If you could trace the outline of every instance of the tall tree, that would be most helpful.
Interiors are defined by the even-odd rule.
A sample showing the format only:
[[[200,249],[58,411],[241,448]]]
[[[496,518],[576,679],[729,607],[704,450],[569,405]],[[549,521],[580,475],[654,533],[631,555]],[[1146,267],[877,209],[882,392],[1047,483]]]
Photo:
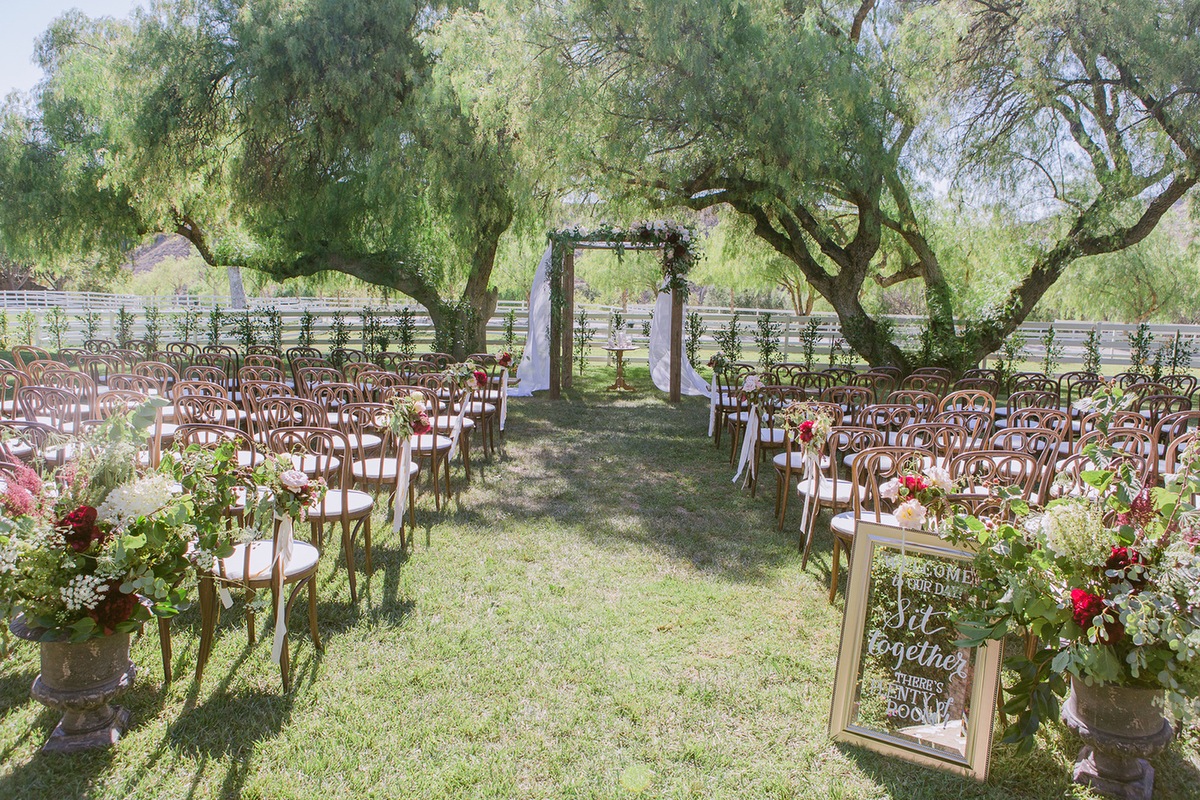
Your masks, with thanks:
[[[472,19],[476,35],[514,43],[501,61],[529,74],[516,101],[533,106],[527,133],[569,173],[594,175],[596,192],[657,207],[706,208],[726,204],[751,221],[756,235],[797,266],[839,315],[847,341],[872,364],[915,365],[918,355],[904,348],[882,317],[869,313],[862,300],[868,280],[886,286],[919,281],[936,360],[960,369],[993,352],[1074,260],[1124,249],[1142,240],[1200,178],[1200,135],[1195,67],[1199,60],[1198,1],[1004,0],[916,3],[880,0],[643,0],[633,3],[587,0],[564,4],[493,0],[486,23]],[[1021,273],[1007,281],[995,304],[969,319],[956,319],[959,303],[928,230],[927,211],[946,182],[970,195],[1004,199],[1016,224],[1037,224],[1041,242]],[[560,122],[566,110],[575,115],[568,129]]]
[[[395,0],[163,0],[128,23],[66,15],[43,37],[39,53],[46,75],[33,108],[8,108],[0,132],[0,228],[34,254],[64,247],[124,246],[149,232],[175,231],[189,239],[209,265],[255,268],[284,279],[333,269],[405,293],[426,308],[439,329],[454,331],[458,350],[482,350],[486,323],[495,309],[496,292],[489,284],[498,242],[516,215],[511,137],[503,128],[483,129],[461,110],[456,93],[423,41],[447,10],[445,4]]]

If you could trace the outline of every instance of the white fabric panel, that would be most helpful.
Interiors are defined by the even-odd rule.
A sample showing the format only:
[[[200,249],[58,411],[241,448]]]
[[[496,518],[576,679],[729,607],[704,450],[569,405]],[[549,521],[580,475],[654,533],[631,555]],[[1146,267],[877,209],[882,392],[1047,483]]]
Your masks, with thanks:
[[[669,291],[660,291],[653,314],[648,349],[648,356],[652,379],[656,387],[662,391],[669,392],[670,384],[671,295]],[[710,397],[710,388],[683,355],[681,367],[681,394],[687,396],[701,396]],[[667,288],[664,281],[663,289]]]
[[[552,247],[548,245],[539,263],[531,289],[529,299],[526,340],[518,372],[520,383],[508,392],[513,396],[532,396],[533,392],[548,389],[550,385],[549,338],[550,312],[550,286],[548,276],[552,254]]]

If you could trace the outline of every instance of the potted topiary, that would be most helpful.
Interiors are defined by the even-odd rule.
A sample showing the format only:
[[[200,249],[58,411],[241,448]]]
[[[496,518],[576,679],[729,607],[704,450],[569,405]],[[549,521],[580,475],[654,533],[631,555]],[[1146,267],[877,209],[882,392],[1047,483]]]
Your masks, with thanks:
[[[1200,447],[1193,445],[1183,455],[1181,473],[1166,476],[1165,487],[1144,485],[1136,465],[1123,453],[1100,442],[1084,449],[1096,469],[1082,471],[1078,485],[1056,484],[1044,510],[1011,500],[1009,521],[996,523],[963,516],[955,518],[954,536],[977,547],[976,568],[979,580],[968,609],[957,619],[964,647],[1016,633],[1026,636],[1026,647],[1005,662],[1018,678],[1006,691],[1005,711],[1016,716],[1002,740],[1030,750],[1039,724],[1059,716],[1059,698],[1067,696],[1061,718],[1086,741],[1074,769],[1074,779],[1114,798],[1150,798],[1154,775],[1147,759],[1164,749],[1174,733],[1165,711],[1179,719],[1194,712],[1196,691],[1200,686],[1200,518],[1193,503],[1200,490]],[[1111,415],[1128,404],[1119,389],[1104,387],[1086,404],[1102,412],[1101,430],[1107,433]]]

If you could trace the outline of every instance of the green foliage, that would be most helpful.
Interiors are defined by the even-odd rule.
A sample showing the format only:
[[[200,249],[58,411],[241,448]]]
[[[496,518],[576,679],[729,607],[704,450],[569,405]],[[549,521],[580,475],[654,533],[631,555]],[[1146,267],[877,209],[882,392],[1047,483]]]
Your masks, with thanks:
[[[735,362],[741,359],[741,329],[738,323],[739,314],[735,311],[726,325],[715,332],[714,337],[719,351],[725,354],[729,361]]]
[[[1020,369],[1027,356],[1025,336],[1019,331],[1014,331],[1002,344],[996,360],[996,369],[1000,372],[1002,386],[1007,386],[1013,377]]]
[[[802,361],[807,371],[814,371],[816,367],[816,348],[820,340],[820,323],[815,319],[810,318],[799,334]]]
[[[265,310],[267,334],[266,341],[279,352],[282,352],[283,346],[283,335],[284,323],[282,313],[274,306],[268,306]]]
[[[503,334],[503,343],[504,351],[514,355],[514,360],[516,360],[516,309],[511,309],[504,315]]]
[[[221,344],[225,322],[225,316],[219,304],[215,304],[208,314],[207,341],[207,345],[211,347],[215,347]]]
[[[83,341],[97,339],[99,336],[99,331],[101,320],[101,315],[97,312],[88,310],[81,314],[76,316],[76,320],[82,327]]]
[[[393,317],[381,317],[376,320],[374,328],[374,334],[372,342],[373,348],[373,352],[377,355],[381,353],[388,352],[392,342],[395,331],[395,322]]]
[[[1098,327],[1093,327],[1089,332],[1084,344],[1084,355],[1082,365],[1083,371],[1099,374],[1101,369],[1100,336]]]
[[[589,323],[586,309],[581,306],[575,320],[574,339],[574,351],[576,364],[579,374],[583,374],[591,348],[591,343],[596,335],[596,331]]]
[[[150,304],[145,309],[145,319],[143,339],[146,341],[148,351],[153,352],[159,350],[159,346],[162,332],[161,325],[161,315],[160,311],[156,305]]]
[[[201,312],[196,307],[188,306],[181,311],[175,313],[172,318],[174,334],[177,341],[190,343],[197,332],[200,324]]]
[[[1194,340],[1190,338],[1184,338],[1178,329],[1170,340],[1170,349],[1166,362],[1171,374],[1179,375],[1190,374],[1192,367]]]
[[[641,330],[644,338],[649,339],[651,332],[651,323],[648,319],[642,322]]]
[[[688,361],[694,366],[700,366],[697,360],[701,340],[707,329],[700,314],[696,312],[691,312],[687,314],[685,329],[685,348]]]
[[[1052,323],[1041,338],[1040,342],[1044,350],[1041,366],[1041,371],[1048,376],[1053,377],[1057,372],[1065,347],[1062,343],[1057,341],[1057,334]]]
[[[414,358],[417,350],[416,335],[416,326],[413,311],[405,306],[400,313],[396,334],[398,351],[408,359]]]
[[[247,308],[240,313],[233,315],[233,321],[231,325],[231,331],[241,348],[242,352],[246,353],[258,343],[259,324],[251,310]]]
[[[366,306],[359,311],[362,342],[363,349],[368,359],[373,361],[377,353],[377,342],[380,323],[377,315],[372,307]]]
[[[298,339],[297,344],[301,347],[312,347],[315,341],[314,337],[316,318],[310,309],[305,308],[300,317]]]
[[[610,313],[608,325],[608,336],[610,341],[613,340],[616,334],[624,330],[625,326],[625,319],[624,315],[621,311],[615,310]]]
[[[1154,334],[1149,330],[1149,325],[1143,322],[1139,324],[1135,330],[1127,334],[1127,339],[1130,350],[1130,371],[1141,374],[1146,374],[1151,364],[1152,357],[1151,352],[1154,338]]]
[[[11,349],[11,344],[9,338],[9,328],[7,311],[0,309],[0,349],[7,350]]]
[[[782,334],[782,327],[779,323],[773,322],[770,312],[757,316],[754,339],[759,353],[759,368],[764,371],[771,369],[779,361],[780,351],[780,341]]]
[[[331,314],[330,331],[332,351],[332,359],[335,366],[341,368],[344,356],[341,351],[349,346],[351,336],[350,327],[346,321],[344,314],[339,310]]]
[[[126,309],[124,305],[118,308],[116,324],[116,335],[118,346],[123,349],[129,349],[134,338],[133,332],[135,321],[135,315]]]
[[[49,332],[56,352],[63,350],[63,341],[64,335],[69,331],[69,318],[61,307],[55,306],[48,309],[46,316],[46,324]]]

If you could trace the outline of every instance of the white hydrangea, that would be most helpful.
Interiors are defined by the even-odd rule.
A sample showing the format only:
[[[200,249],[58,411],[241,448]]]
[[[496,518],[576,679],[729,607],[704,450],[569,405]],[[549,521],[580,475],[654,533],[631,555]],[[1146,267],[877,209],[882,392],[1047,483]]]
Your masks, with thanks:
[[[1097,566],[1103,564],[1111,553],[1111,547],[1117,543],[1115,534],[1105,526],[1101,510],[1096,504],[1083,500],[1064,502],[1049,508],[1041,518],[1041,528],[1049,548],[1059,556],[1070,559],[1078,563]]]
[[[174,483],[168,476],[156,474],[136,480],[132,483],[119,486],[113,489],[97,510],[98,520],[120,527],[140,517],[152,515],[170,502],[174,493]]]
[[[94,609],[107,592],[107,583],[99,577],[94,575],[77,575],[64,587],[59,590],[67,611],[71,612]]]
[[[16,564],[20,549],[18,542],[14,541],[0,548],[0,574],[11,572],[15,570]]]

